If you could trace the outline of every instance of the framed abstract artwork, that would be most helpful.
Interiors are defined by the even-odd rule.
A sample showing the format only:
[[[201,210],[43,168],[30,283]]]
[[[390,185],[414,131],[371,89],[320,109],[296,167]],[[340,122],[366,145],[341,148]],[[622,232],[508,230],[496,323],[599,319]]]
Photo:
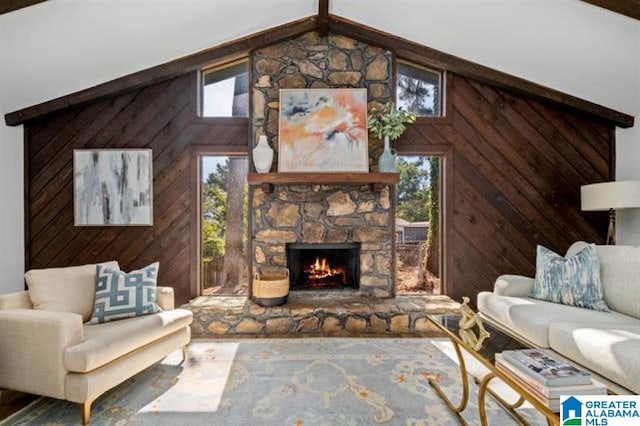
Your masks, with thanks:
[[[136,226],[153,225],[152,153],[150,149],[99,149],[95,150],[74,150],[74,226]]]
[[[369,172],[369,164],[367,120],[367,89],[354,89],[340,88],[338,89],[281,89],[278,146],[278,172]]]

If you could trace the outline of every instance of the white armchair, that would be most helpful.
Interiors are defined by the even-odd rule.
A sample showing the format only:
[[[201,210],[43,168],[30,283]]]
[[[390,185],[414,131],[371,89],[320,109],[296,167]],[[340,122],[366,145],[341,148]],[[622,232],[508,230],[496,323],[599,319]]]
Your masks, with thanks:
[[[9,389],[66,400],[81,404],[83,424],[88,424],[92,402],[102,394],[130,377],[159,361],[177,349],[183,348],[183,356],[187,356],[185,349],[190,340],[190,325],[192,321],[192,312],[174,308],[174,293],[171,287],[157,287],[157,303],[164,310],[160,313],[95,325],[83,324],[83,317],[76,313],[37,310],[33,308],[28,292],[0,295],[0,388]]]

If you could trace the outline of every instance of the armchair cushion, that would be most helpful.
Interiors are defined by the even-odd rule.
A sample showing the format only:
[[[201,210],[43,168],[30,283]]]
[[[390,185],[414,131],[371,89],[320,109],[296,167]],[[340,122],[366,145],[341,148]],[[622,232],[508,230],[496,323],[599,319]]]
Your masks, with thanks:
[[[95,400],[99,395],[121,383],[167,356],[175,350],[188,344],[190,339],[190,327],[185,327],[173,333],[155,341],[151,344],[143,346],[115,360],[110,364],[87,373],[69,373],[65,379],[65,398],[70,401],[79,403]],[[181,424],[178,420],[175,424]]]
[[[132,318],[100,324],[88,324],[84,326],[85,341],[67,349],[64,356],[64,365],[70,372],[84,373],[92,371],[147,344],[151,343],[178,330],[189,326],[193,318],[192,312],[184,309],[176,309],[155,314]]]
[[[64,378],[68,374],[63,364],[63,357],[66,349],[83,341],[82,316],[73,313],[42,311],[28,309],[0,310],[0,340],[2,347],[0,351],[0,388],[4,388],[58,398],[64,398]]]
[[[90,319],[93,309],[96,281],[96,264],[89,264],[80,266],[32,270],[28,271],[25,275],[31,301],[35,310],[65,312],[79,314],[85,322]],[[117,269],[119,264],[115,261],[102,264],[109,267]]]

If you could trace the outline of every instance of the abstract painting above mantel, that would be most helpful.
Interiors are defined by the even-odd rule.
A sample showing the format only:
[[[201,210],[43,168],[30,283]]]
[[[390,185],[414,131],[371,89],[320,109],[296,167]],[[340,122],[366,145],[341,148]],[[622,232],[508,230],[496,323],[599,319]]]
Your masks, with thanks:
[[[152,176],[152,151],[148,149],[99,149],[95,150],[74,150],[74,226],[141,226],[153,224]]]
[[[367,120],[367,89],[280,89],[280,103],[278,172],[369,172],[369,166]]]

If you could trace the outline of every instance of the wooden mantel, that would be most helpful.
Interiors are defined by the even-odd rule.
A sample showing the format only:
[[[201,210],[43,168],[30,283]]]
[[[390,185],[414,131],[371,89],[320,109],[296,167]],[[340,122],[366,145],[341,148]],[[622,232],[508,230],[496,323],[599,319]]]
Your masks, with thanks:
[[[396,185],[399,181],[399,173],[359,173],[353,172],[343,173],[339,172],[329,173],[248,173],[248,184],[254,186],[261,186],[263,190],[268,193],[273,192],[273,185],[339,185],[343,184],[358,185],[371,185],[373,191],[380,191],[384,185]]]

